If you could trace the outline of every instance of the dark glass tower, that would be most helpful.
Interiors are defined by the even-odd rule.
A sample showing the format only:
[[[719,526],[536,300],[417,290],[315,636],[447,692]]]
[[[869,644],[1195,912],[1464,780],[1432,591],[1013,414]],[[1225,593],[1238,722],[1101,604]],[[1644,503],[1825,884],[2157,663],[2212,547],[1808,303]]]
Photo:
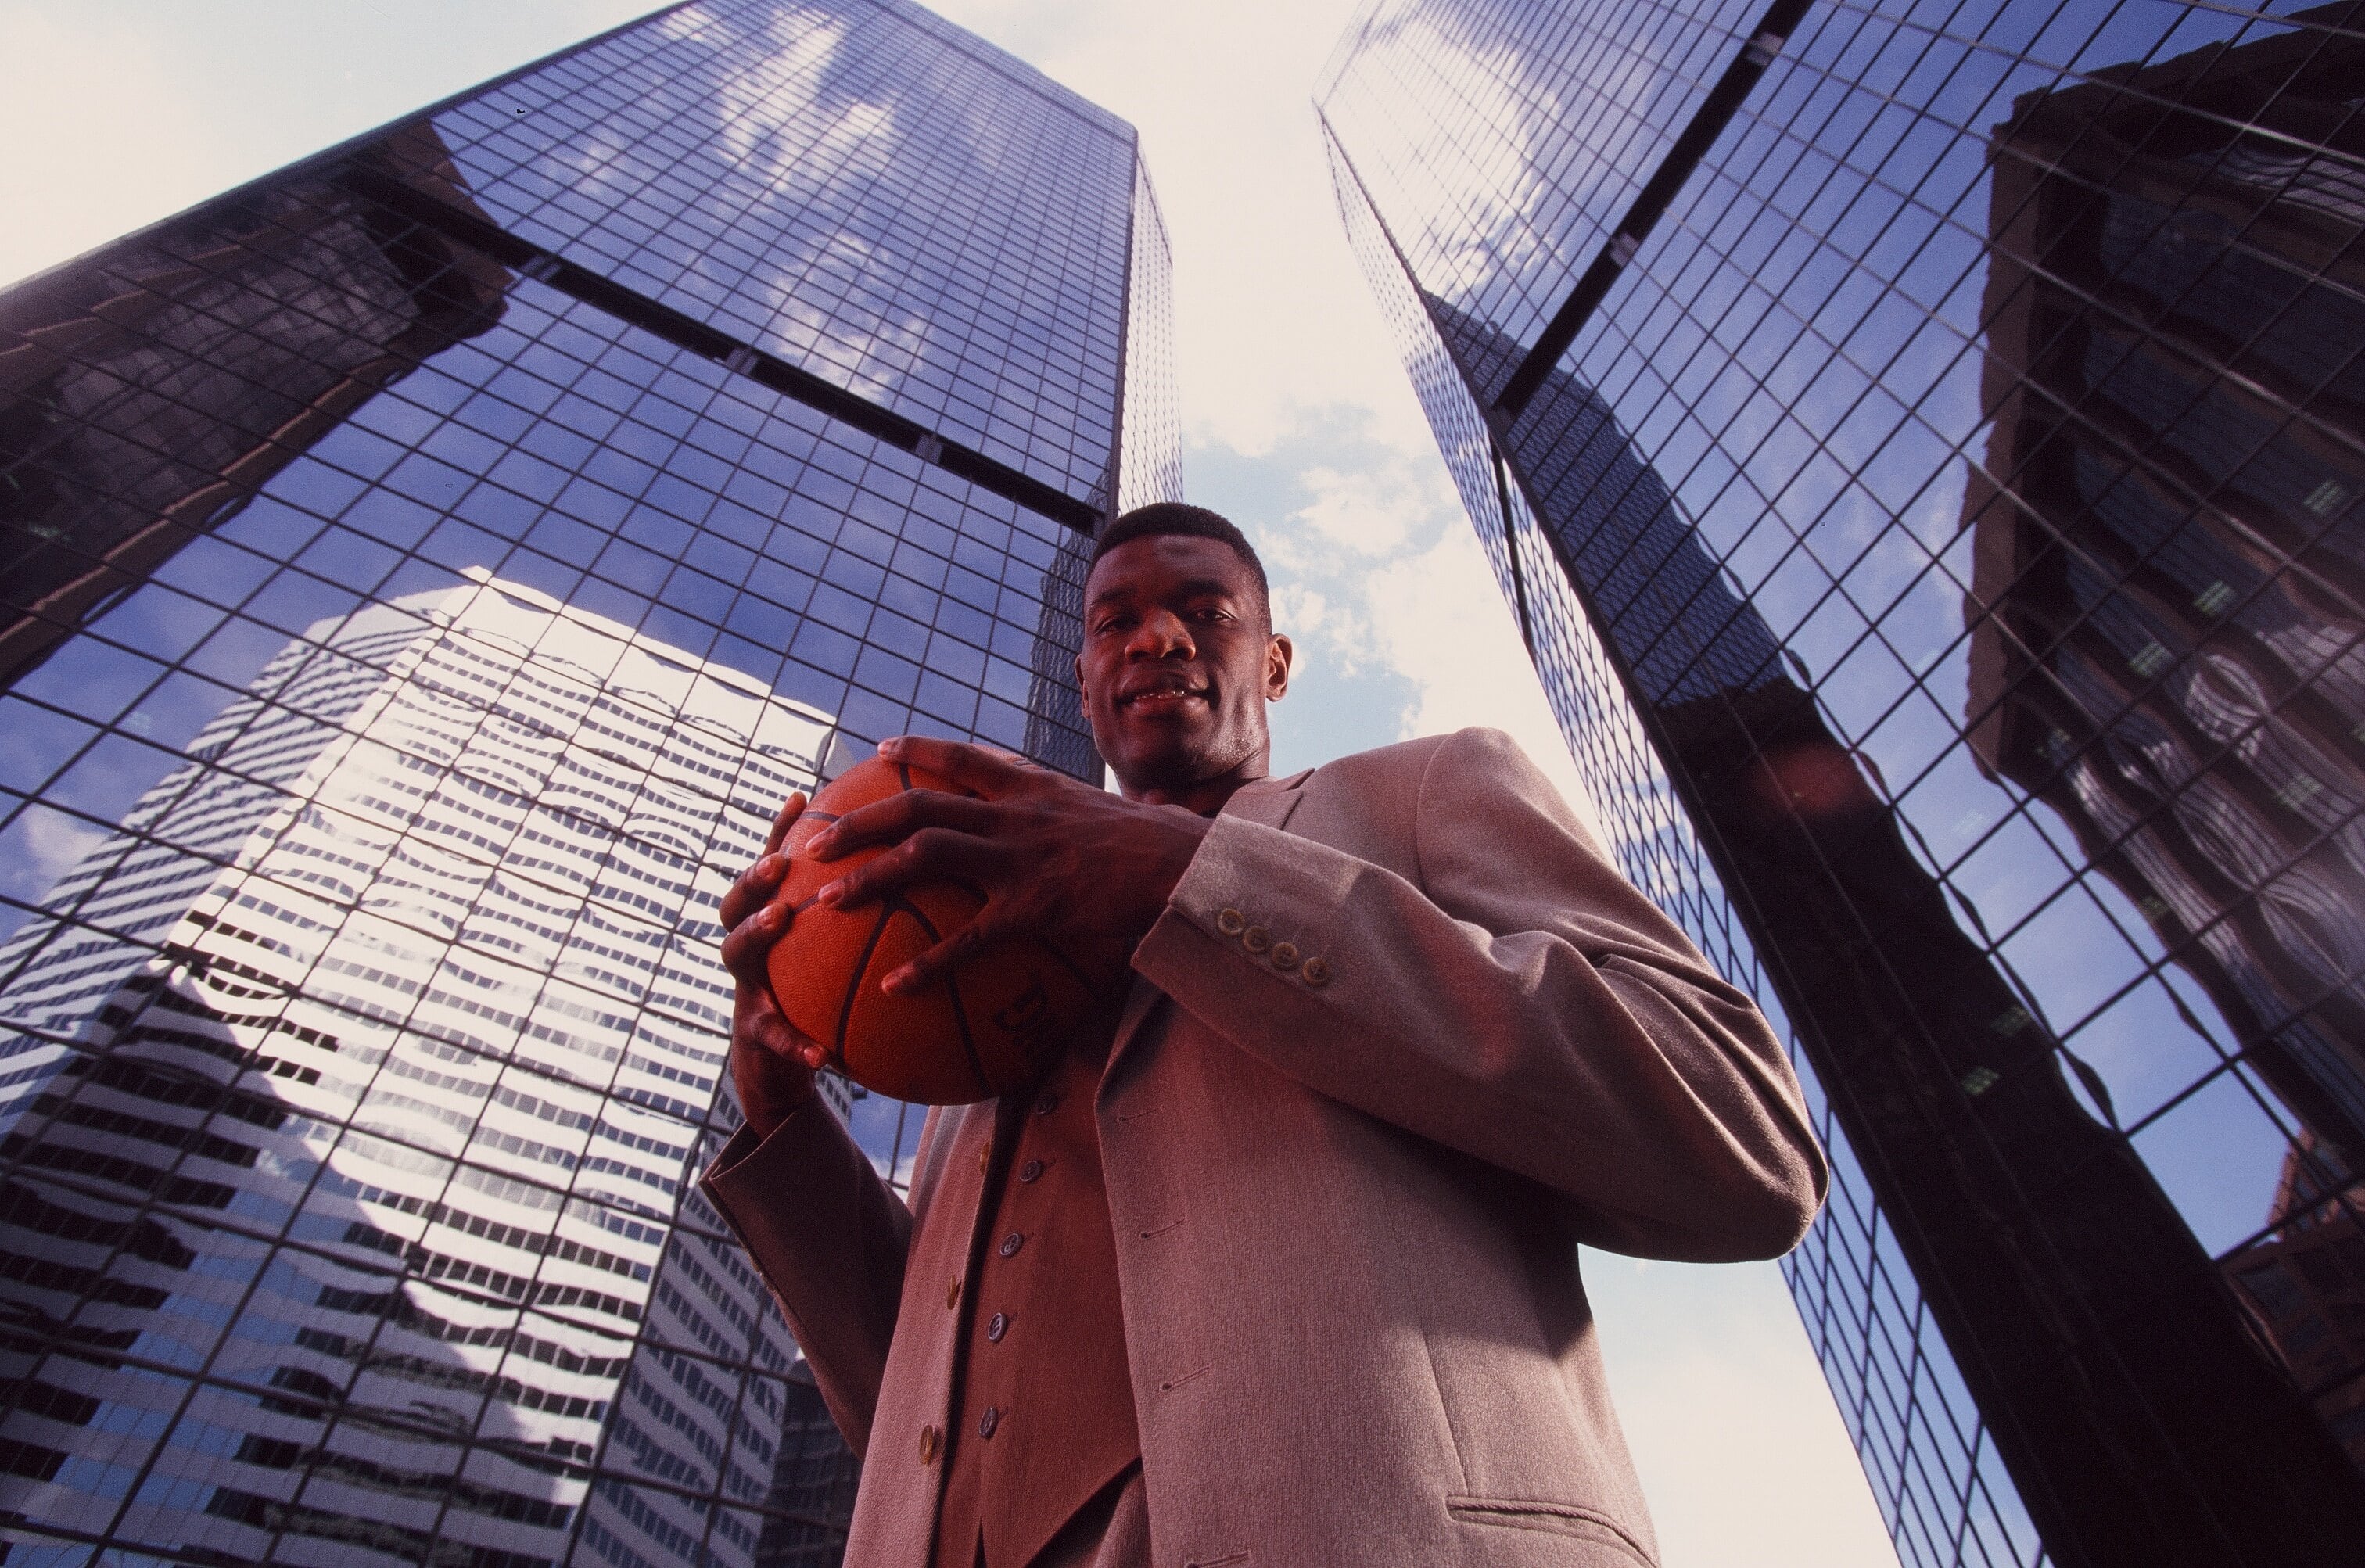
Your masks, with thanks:
[[[1349,30],[1317,93],[1342,215],[1622,863],[1790,1033],[1835,1158],[1833,1204],[1786,1271],[1904,1559],[1916,1563],[2260,1564],[2344,1561],[2365,1537],[2365,733],[2358,574],[2365,531],[2365,137],[2355,116],[2365,50],[2357,6],[2255,15],[2181,5],[1814,7],[1797,0],[1685,6],[1379,0]]]
[[[1071,682],[1083,552],[1110,510],[1178,493],[1165,234],[1128,126],[902,0],[703,0],[661,12],[0,293],[0,1550],[28,1561],[820,1565],[836,1560],[856,1475],[768,1296],[689,1180],[739,1122],[721,1073],[728,1027],[712,903],[786,792],[902,730],[979,738],[1098,778]],[[917,1117],[835,1090],[881,1169],[899,1174]]]

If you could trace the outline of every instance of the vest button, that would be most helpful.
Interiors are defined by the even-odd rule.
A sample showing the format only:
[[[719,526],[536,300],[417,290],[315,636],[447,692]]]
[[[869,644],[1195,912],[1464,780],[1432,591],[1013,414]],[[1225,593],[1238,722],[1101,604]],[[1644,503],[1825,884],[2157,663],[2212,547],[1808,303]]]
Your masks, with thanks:
[[[1046,1090],[1038,1098],[1034,1107],[1035,1114],[1038,1115],[1047,1115],[1056,1109],[1060,1102],[1060,1097],[1058,1092]]]
[[[1000,1422],[1001,1415],[997,1407],[988,1406],[981,1415],[977,1428],[979,1436],[982,1439],[990,1439],[994,1433]]]
[[[1038,1159],[1030,1159],[1024,1164],[1018,1173],[1020,1182],[1030,1183],[1039,1179],[1044,1170],[1043,1162]]]
[[[1001,1256],[1006,1259],[1014,1256],[1020,1249],[1024,1243],[1024,1237],[1018,1233],[1014,1232],[1006,1236],[1000,1244],[999,1250]]]
[[[987,1327],[987,1337],[991,1342],[1000,1342],[1004,1336],[1010,1324],[1006,1315],[997,1312],[992,1316]]]
[[[948,1309],[957,1307],[960,1295],[962,1284],[961,1279],[957,1276],[950,1279],[947,1294],[947,1305]]]
[[[919,1439],[919,1459],[924,1465],[932,1463],[940,1448],[941,1440],[938,1429],[931,1425],[923,1428]]]

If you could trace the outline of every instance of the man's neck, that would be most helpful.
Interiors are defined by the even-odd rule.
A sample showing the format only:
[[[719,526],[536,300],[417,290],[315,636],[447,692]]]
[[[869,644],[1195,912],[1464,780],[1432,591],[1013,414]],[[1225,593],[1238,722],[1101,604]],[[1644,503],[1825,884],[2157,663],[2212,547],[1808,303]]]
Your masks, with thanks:
[[[1268,776],[1268,758],[1261,751],[1236,767],[1214,778],[1173,785],[1162,783],[1142,783],[1118,777],[1120,792],[1125,799],[1148,804],[1179,806],[1205,817],[1214,817],[1239,790]]]

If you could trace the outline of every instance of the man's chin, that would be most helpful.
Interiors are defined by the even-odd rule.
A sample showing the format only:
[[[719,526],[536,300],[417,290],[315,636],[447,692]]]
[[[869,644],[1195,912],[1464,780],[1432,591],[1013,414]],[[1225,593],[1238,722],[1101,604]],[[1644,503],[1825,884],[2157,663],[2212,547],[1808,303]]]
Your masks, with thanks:
[[[1159,724],[1144,734],[1142,727],[1127,726],[1123,745],[1113,757],[1104,751],[1119,779],[1132,789],[1179,790],[1221,777],[1238,764],[1219,756],[1205,736],[1184,733],[1175,727]]]

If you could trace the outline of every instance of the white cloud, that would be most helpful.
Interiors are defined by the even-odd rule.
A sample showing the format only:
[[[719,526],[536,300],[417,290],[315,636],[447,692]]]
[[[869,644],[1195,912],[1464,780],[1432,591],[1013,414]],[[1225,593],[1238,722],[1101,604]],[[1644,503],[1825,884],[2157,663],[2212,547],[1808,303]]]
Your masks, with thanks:
[[[1369,575],[1366,588],[1369,619],[1379,659],[1411,681],[1418,693],[1400,722],[1406,738],[1479,725],[1499,728],[1512,735],[1604,842],[1598,814],[1578,774],[1490,568],[1467,522],[1459,522],[1425,551],[1403,556]]]
[[[185,80],[140,31],[96,13],[73,19],[27,8],[0,11],[0,58],[14,61],[0,104],[0,209],[9,216],[0,227],[0,280],[10,280],[57,263],[213,193],[221,186],[222,150],[209,133]],[[175,134],[158,136],[159,126],[170,125]]]
[[[1586,1251],[1583,1260],[1617,1409],[1647,1490],[1667,1568],[1894,1568],[1897,1561],[1869,1487],[1774,1265],[1700,1266],[1656,1263]]]

